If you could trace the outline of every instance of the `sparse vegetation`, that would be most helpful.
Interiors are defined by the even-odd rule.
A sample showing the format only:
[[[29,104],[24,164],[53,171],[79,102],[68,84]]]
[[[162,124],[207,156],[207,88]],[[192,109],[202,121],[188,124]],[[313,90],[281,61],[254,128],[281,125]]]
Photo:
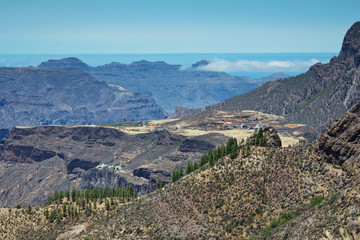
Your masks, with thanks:
[[[136,197],[137,193],[135,189],[133,189],[132,185],[131,185],[126,188],[116,187],[111,188],[107,187],[102,189],[88,189],[82,190],[72,189],[71,194],[71,198],[72,202],[74,202],[78,200],[86,200],[86,201],[98,199],[102,199],[112,197],[117,197],[123,199],[123,200],[128,199],[132,199]],[[50,204],[54,202],[56,202],[60,203],[65,199],[70,199],[70,194],[65,194],[66,197],[64,197],[63,191],[55,191],[54,195],[49,197],[46,203],[46,204]],[[67,192],[71,192],[68,190],[64,191]]]

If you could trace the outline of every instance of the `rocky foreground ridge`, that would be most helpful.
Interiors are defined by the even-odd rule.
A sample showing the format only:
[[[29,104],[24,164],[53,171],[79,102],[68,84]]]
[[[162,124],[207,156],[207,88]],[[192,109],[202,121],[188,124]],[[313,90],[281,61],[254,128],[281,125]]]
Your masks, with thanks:
[[[103,81],[99,81],[89,74],[77,68],[62,68],[56,69],[34,68],[0,68],[0,125],[9,130],[14,126],[34,126],[55,124],[65,125],[101,124],[113,122],[158,119],[164,119],[167,115],[163,109],[158,106],[152,98],[133,92],[126,90],[114,85],[108,85]]]
[[[211,109],[216,109],[228,111],[253,110],[283,116],[294,122],[307,124],[314,127],[321,132],[324,132],[329,125],[338,118],[352,106],[360,100],[360,39],[360,22],[356,22],[346,33],[341,50],[338,56],[331,59],[329,63],[323,64],[318,63],[310,67],[309,71],[298,76],[265,83],[265,84],[250,92],[235,97],[209,107]]]

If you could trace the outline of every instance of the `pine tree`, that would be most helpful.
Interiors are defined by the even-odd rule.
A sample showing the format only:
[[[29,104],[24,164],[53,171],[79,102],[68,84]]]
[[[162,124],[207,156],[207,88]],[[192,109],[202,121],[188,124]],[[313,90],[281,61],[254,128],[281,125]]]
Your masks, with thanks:
[[[49,212],[47,207],[44,211],[44,216],[47,218],[45,219],[49,219]]]
[[[106,210],[110,210],[110,205],[107,199],[105,201]]]
[[[200,162],[200,165],[203,166],[207,163],[208,159],[207,154],[203,154],[205,155],[202,155]]]
[[[27,210],[26,210],[28,214],[31,214],[32,210],[30,203],[27,207]]]
[[[222,156],[221,149],[220,145],[217,149],[217,160],[221,158]]]
[[[246,146],[246,154],[249,154],[250,152],[250,147],[248,143]]]
[[[192,166],[191,162],[188,162],[187,166],[186,167],[186,172],[185,170],[186,174],[190,174],[192,171]]]
[[[59,203],[61,203],[64,197],[64,192],[63,191],[59,191],[58,198]]]
[[[211,167],[214,166],[214,160],[211,156],[209,159],[209,164]]]
[[[72,189],[71,198],[72,198],[72,202],[75,202],[77,197],[77,194],[76,189]]]
[[[178,179],[182,178],[184,175],[183,169],[179,169],[179,178]]]
[[[197,162],[194,162],[193,167],[194,171],[200,168],[200,167]]]
[[[226,149],[225,145],[222,145],[221,148],[221,157],[225,157],[226,155]]]
[[[57,224],[60,224],[61,220],[61,218],[60,214],[57,214],[56,216],[56,220]]]
[[[67,190],[65,192],[65,196],[69,201],[70,197],[70,192],[71,191]]]
[[[66,203],[64,201],[63,206],[63,215],[65,215],[67,211],[66,207]]]
[[[56,211],[54,208],[51,212],[50,216],[49,217],[49,221],[52,222],[53,222],[56,217],[57,213],[56,215]]]
[[[213,151],[210,149],[207,155],[208,159],[207,163],[208,161],[209,163],[212,162],[212,164],[214,159],[213,156]]]

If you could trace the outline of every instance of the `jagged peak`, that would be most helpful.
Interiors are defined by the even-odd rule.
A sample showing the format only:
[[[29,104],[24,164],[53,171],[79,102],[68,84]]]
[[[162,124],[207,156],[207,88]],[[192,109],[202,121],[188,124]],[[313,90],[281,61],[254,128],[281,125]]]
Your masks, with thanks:
[[[347,32],[344,38],[341,50],[340,55],[351,56],[355,57],[360,56],[360,21],[358,21],[353,24]]]

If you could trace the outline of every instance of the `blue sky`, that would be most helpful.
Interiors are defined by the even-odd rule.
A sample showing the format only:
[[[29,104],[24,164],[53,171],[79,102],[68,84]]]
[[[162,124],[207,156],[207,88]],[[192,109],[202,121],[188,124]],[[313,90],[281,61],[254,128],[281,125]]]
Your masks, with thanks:
[[[348,28],[356,21],[360,20],[360,1],[334,0],[299,0],[295,1],[263,0],[190,0],[72,0],[0,0],[0,54],[19,54],[30,53],[34,54],[107,53],[199,53],[284,52],[336,52],[340,50],[342,40]]]

